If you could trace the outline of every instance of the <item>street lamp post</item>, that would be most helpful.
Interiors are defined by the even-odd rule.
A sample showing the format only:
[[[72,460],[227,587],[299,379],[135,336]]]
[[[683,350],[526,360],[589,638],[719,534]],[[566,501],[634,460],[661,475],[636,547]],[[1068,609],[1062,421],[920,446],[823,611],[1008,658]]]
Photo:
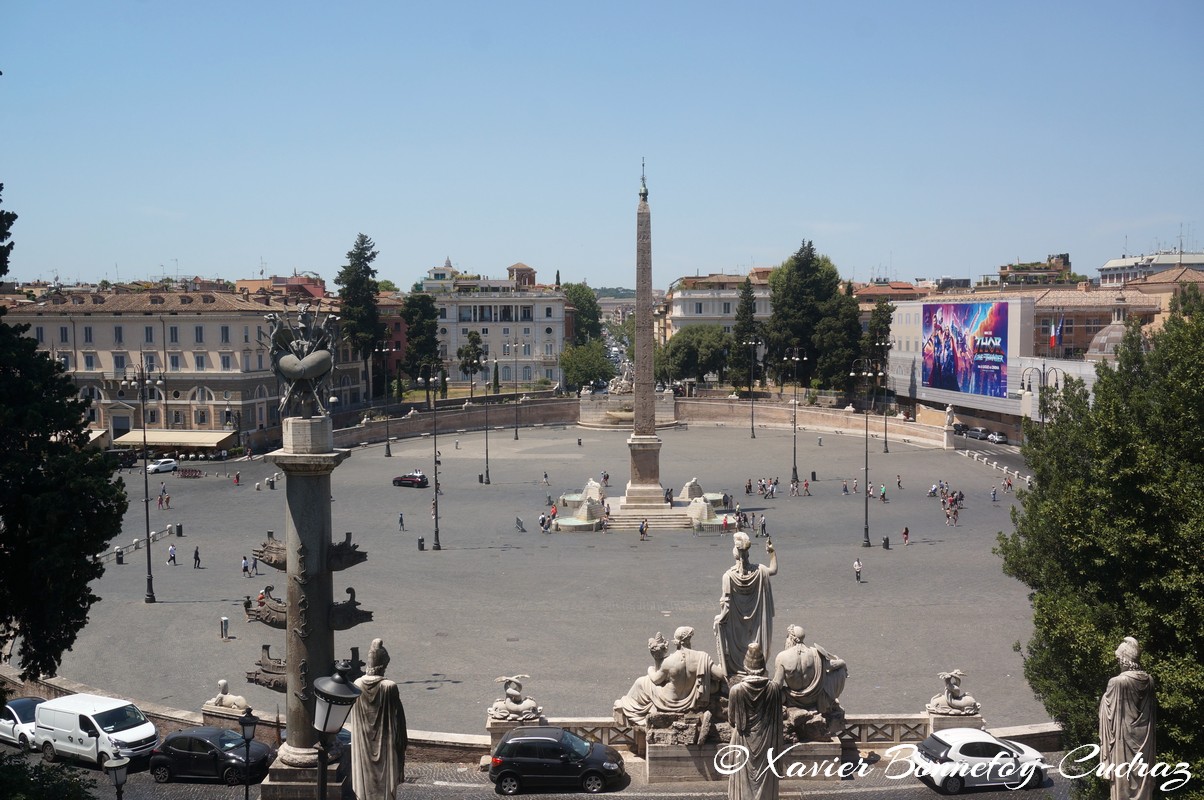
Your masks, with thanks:
[[[390,372],[387,358],[388,348],[377,348],[376,352],[382,356],[383,364],[382,374],[385,379],[386,388],[385,405],[385,418],[386,434],[384,450],[384,457],[388,458],[392,456],[391,451],[389,425],[390,425],[390,410],[389,406],[391,389],[390,384]]]
[[[361,692],[359,688],[347,681],[344,673],[352,667],[349,661],[337,661],[335,665],[336,672],[334,676],[316,678],[313,682],[315,701],[313,727],[319,734],[315,747],[318,758],[318,800],[327,800],[327,781],[328,753],[324,742],[328,735],[337,733],[343,726]]]
[[[130,759],[122,757],[106,760],[102,768],[112,781],[115,789],[116,800],[123,800],[123,788],[128,776],[128,770]]]
[[[790,355],[785,356],[783,360],[793,362],[794,384],[792,422],[792,481],[796,484],[799,480],[797,465],[797,409],[798,377],[798,365],[800,360],[806,360],[805,356],[799,357],[800,349],[797,345],[786,350]]]
[[[250,753],[250,745],[254,739],[257,725],[260,720],[253,714],[249,706],[239,720],[245,747],[244,768],[244,800],[249,800],[250,774],[251,770]]]
[[[433,504],[432,506],[434,522],[434,537],[432,550],[441,551],[439,520],[439,503],[440,485],[439,478],[440,452],[438,446],[438,425],[437,420],[438,392],[440,388],[441,380],[434,372],[434,364],[427,364],[428,374],[427,384],[436,393],[431,403],[433,436],[434,464],[433,474],[434,480]],[[418,380],[421,385],[424,380],[420,377]]]
[[[756,348],[761,345],[760,341],[754,339],[742,343],[750,348],[750,362],[749,366],[750,374],[750,378],[749,382],[750,388],[750,438],[756,438],[755,429],[755,392],[754,388],[755,378]]]
[[[484,484],[490,484],[489,453],[489,411],[490,401],[488,395],[488,382],[486,382],[484,403],[485,409],[485,461]],[[480,362],[485,372],[489,371],[489,359],[482,355]],[[494,368],[496,369],[497,360],[496,357],[493,361]]]
[[[1032,390],[1032,375],[1036,374],[1038,378],[1038,405],[1040,416],[1040,424],[1043,431],[1045,426],[1045,404],[1042,399],[1047,395],[1045,391],[1052,379],[1052,387],[1055,392],[1059,391],[1059,375],[1063,384],[1067,381],[1065,371],[1057,367],[1047,367],[1044,359],[1040,367],[1029,367],[1024,369],[1021,374],[1021,385],[1026,387],[1025,389],[1031,396]]]
[[[515,388],[514,394],[515,412],[515,418],[514,439],[519,440],[519,404],[520,404],[518,391],[519,387],[518,377],[518,355],[519,339],[516,337],[513,341],[512,347],[513,351]]]
[[[869,499],[872,492],[872,486],[869,476],[868,448],[869,438],[869,423],[870,409],[865,409],[864,474],[865,485],[864,512],[863,547],[871,547],[869,532],[868,517]],[[863,358],[854,360],[850,377],[854,378],[860,376],[867,385],[871,378],[878,378],[882,376],[881,363],[875,359]]]
[[[147,438],[147,424],[146,413],[147,393],[152,385],[160,387],[164,384],[161,375],[152,381],[146,370],[145,365],[135,372],[133,379],[121,381],[124,388],[137,388],[140,406],[143,446],[144,470],[144,499],[147,569],[145,603],[156,603],[156,598],[154,592],[151,547],[152,541],[149,508],[149,456]]]
[[[887,419],[889,408],[888,392],[889,388],[888,377],[887,384],[884,388],[884,413],[883,411],[884,423],[884,454],[889,454],[889,449]],[[888,367],[889,351],[892,345],[889,341],[878,342],[878,347],[880,347],[885,355],[880,366],[880,372],[884,373],[888,373]]]

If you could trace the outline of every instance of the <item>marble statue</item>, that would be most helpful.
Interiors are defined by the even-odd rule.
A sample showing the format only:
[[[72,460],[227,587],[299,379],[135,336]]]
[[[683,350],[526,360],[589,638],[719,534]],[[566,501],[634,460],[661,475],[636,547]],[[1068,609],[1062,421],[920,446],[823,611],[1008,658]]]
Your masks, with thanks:
[[[952,405],[947,405],[945,412],[945,428],[948,429],[952,428],[954,420],[954,410]]]
[[[290,321],[287,314],[268,313],[265,318],[270,325],[270,354],[273,370],[285,387],[280,404],[281,416],[292,416],[294,411],[300,411],[303,418],[311,418],[314,411],[325,414],[323,396],[333,365],[332,349],[336,338],[335,327],[338,317],[328,314],[320,322],[307,304],[301,304],[295,325]]]
[[[520,721],[539,720],[543,712],[543,708],[538,706],[532,698],[523,696],[521,679],[530,677],[530,675],[521,674],[512,676],[501,676],[495,679],[495,682],[504,684],[505,697],[496,700],[486,714],[491,718],[501,720]]]
[[[759,644],[751,641],[746,649],[739,681],[733,684],[729,692],[728,715],[732,731],[730,745],[746,748],[747,758],[743,768],[733,771],[728,780],[728,800],[776,800],[778,796],[778,775],[769,765],[769,756],[783,752],[782,718],[783,702],[783,686],[775,679],[767,678],[765,657]]]
[[[237,710],[244,710],[249,707],[246,699],[242,696],[229,694],[228,680],[222,679],[218,681],[219,694],[207,702],[206,705]]]
[[[811,741],[825,739],[839,734],[844,725],[844,711],[839,701],[847,676],[847,663],[820,646],[810,646],[805,643],[806,631],[799,625],[789,625],[787,631],[785,649],[776,656],[773,680],[783,685],[783,701],[787,709],[786,718],[787,730],[796,741]]]
[[[680,714],[697,711],[707,712],[720,695],[725,675],[720,666],[713,661],[708,653],[692,648],[693,627],[681,626],[674,633],[675,652],[668,654],[668,645],[659,632],[655,638],[649,640],[649,651],[655,661],[647,674],[637,679],[627,694],[614,703],[614,709],[630,723],[643,724],[650,714],[657,712]]]
[[[744,653],[749,643],[757,641],[763,653],[770,643],[774,610],[770,579],[777,571],[777,560],[772,541],[767,538],[766,551],[769,557],[769,565],[752,564],[749,560],[750,540],[747,534],[737,531],[733,536],[733,555],[736,563],[725,572],[722,579],[721,609],[714,621],[719,658],[728,677],[736,675],[743,667]]]
[[[961,687],[961,679],[965,677],[965,673],[958,668],[950,672],[939,673],[939,677],[945,682],[945,687],[943,692],[934,696],[926,707],[927,711],[932,714],[947,715],[963,715],[967,716],[979,713],[981,706],[972,696],[967,695]]]
[[[634,390],[634,365],[629,360],[624,360],[621,365],[621,369],[620,374],[611,379],[608,385],[608,394],[615,395],[619,395],[632,394]]]
[[[1115,767],[1140,759],[1147,765],[1147,770],[1123,770],[1121,776],[1111,776],[1110,800],[1150,800],[1157,779],[1149,774],[1148,767],[1156,764],[1156,701],[1153,678],[1139,667],[1141,647],[1134,638],[1126,636],[1115,652],[1121,672],[1109,680],[1099,706],[1100,764]]]
[[[404,709],[397,684],[383,676],[391,659],[380,638],[372,640],[367,657],[366,674],[354,683],[362,691],[351,712],[352,788],[356,800],[394,799],[405,778],[405,754],[408,738]]]

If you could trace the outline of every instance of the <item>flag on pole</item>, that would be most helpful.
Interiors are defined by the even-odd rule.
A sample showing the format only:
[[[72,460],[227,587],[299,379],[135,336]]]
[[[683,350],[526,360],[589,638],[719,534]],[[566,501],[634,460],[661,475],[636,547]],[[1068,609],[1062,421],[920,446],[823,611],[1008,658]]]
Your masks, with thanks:
[[[1056,346],[1058,333],[1057,326],[1055,322],[1051,318],[1051,328],[1049,340],[1049,346],[1052,350]]]
[[[1059,318],[1059,319],[1056,331],[1056,343],[1059,347],[1063,345],[1064,313]]]

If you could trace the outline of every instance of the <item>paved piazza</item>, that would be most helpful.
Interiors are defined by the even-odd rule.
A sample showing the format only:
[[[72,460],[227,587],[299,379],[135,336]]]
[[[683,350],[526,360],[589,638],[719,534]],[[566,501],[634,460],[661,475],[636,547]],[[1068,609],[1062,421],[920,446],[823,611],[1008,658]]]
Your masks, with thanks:
[[[685,624],[696,628],[695,646],[713,651],[721,575],[732,562],[730,536],[655,529],[646,543],[635,532],[538,534],[536,520],[547,494],[575,490],[606,469],[616,495],[627,480],[628,460],[624,433],[565,428],[495,430],[489,436],[491,486],[477,483],[484,466],[484,433],[441,436],[443,495],[440,502],[442,552],[432,552],[431,491],[391,487],[391,478],[417,467],[431,472],[430,438],[396,442],[389,460],[380,446],[357,449],[333,474],[333,526],[337,538],[349,530],[370,560],[335,576],[336,600],[350,584],[375,621],[336,635],[336,653],[383,637],[393,657],[388,676],[401,683],[410,729],[483,734],[486,709],[500,693],[495,676],[529,673],[526,688],[550,716],[609,716],[612,704],[650,664],[645,640]],[[780,646],[788,623],[804,624],[809,642],[822,644],[850,663],[843,703],[849,713],[917,713],[943,685],[936,673],[959,667],[968,673],[964,688],[982,703],[989,727],[1048,721],[1023,679],[1021,659],[1012,644],[1031,635],[1031,615],[1024,586],[1004,576],[991,549],[997,531],[1010,528],[1011,494],[989,499],[1001,474],[952,452],[893,442],[884,456],[880,439],[870,440],[870,477],[887,484],[889,503],[870,502],[871,549],[862,549],[863,500],[841,494],[842,479],[862,481],[863,439],[859,436],[799,433],[799,476],[817,473],[811,497],[788,498],[792,438],[788,429],[749,429],[734,424],[662,431],[661,480],[676,491],[695,476],[706,491],[733,491],[745,510],[765,513],[779,559],[774,636]],[[108,564],[88,626],[62,664],[60,676],[133,698],[197,711],[223,677],[263,715],[283,711],[282,696],[244,681],[265,642],[283,657],[283,633],[243,619],[242,598],[274,583],[283,595],[282,574],[261,568],[262,577],[243,579],[240,564],[271,528],[283,537],[285,491],[254,488],[276,469],[269,462],[206,464],[212,475],[198,480],[151,475],[152,529],[182,522],[185,534],[153,545],[156,604],[145,605],[145,552],[127,552],[126,565]],[[967,494],[960,527],[950,528],[925,488],[942,477]],[[127,543],[144,533],[141,475],[125,473],[132,500],[120,541]],[[742,494],[747,477],[781,476],[781,497],[768,501]],[[160,478],[166,479],[173,509],[154,508]],[[220,641],[219,619],[229,616],[232,641]],[[179,566],[165,566],[168,542],[177,545]],[[862,558],[864,583],[855,583],[851,563]],[[763,539],[753,539],[753,561],[764,560]],[[192,549],[199,546],[204,569],[192,569]],[[913,546],[902,548],[902,526],[910,526]],[[397,512],[405,512],[407,533],[398,532]],[[223,475],[241,471],[240,487]],[[527,533],[515,530],[515,517],[524,519]],[[541,485],[545,469],[553,486]],[[879,546],[887,534],[893,549]]]

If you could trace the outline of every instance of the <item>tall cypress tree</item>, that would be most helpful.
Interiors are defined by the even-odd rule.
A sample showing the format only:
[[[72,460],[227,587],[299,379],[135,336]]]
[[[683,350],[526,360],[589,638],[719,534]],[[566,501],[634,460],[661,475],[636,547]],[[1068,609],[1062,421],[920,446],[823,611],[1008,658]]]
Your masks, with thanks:
[[[346,255],[347,263],[340,271],[335,282],[340,288],[339,294],[341,305],[340,315],[342,335],[362,361],[369,377],[368,396],[373,397],[373,378],[369,363],[375,351],[385,337],[386,331],[377,307],[378,283],[375,278],[377,272],[371,265],[378,255],[374,243],[367,235],[359,233],[353,247]]]
[[[741,287],[733,328],[731,350],[729,360],[729,373],[733,386],[741,385],[741,381],[748,381],[750,393],[759,371],[757,364],[757,352],[748,342],[761,341],[761,327],[755,319],[755,297],[750,278],[746,277]]]

